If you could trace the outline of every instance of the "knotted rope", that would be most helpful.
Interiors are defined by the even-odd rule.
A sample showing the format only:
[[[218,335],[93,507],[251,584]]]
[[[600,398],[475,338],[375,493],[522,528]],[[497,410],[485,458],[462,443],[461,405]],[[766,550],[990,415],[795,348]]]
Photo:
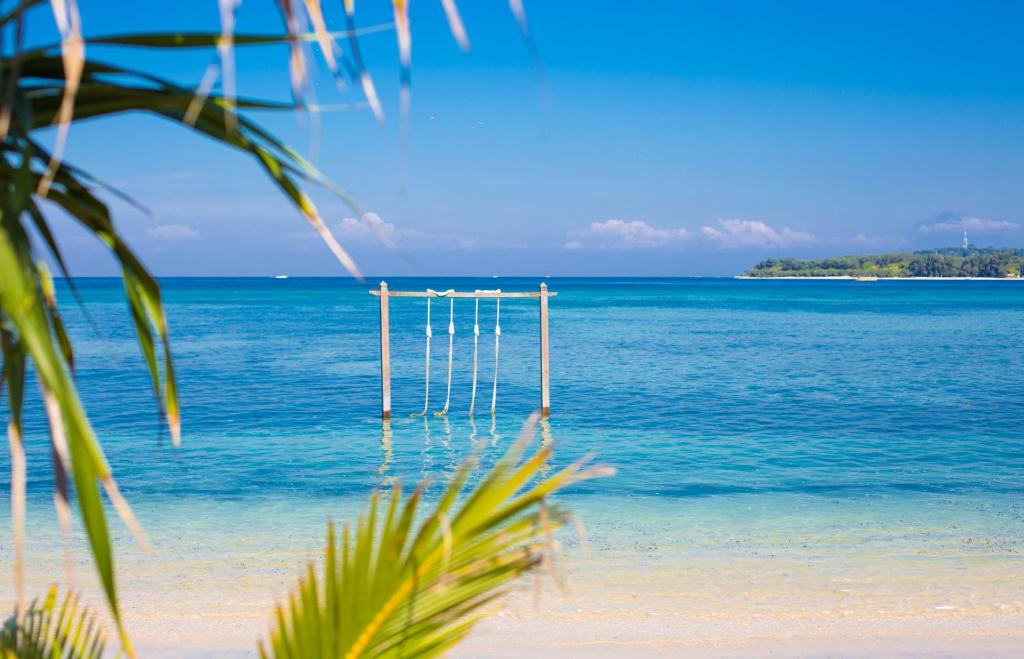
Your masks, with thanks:
[[[450,402],[450,397],[452,378],[453,350],[453,339],[455,331],[454,322],[454,297],[450,297],[450,313],[448,329],[449,339],[448,360],[447,390],[445,403],[443,409],[439,412],[434,413],[434,417],[443,417],[448,413]],[[455,291],[451,290],[447,293],[452,293]]]
[[[426,337],[425,362],[425,400],[423,412],[411,414],[410,416],[415,417],[426,416],[429,405],[430,358],[430,346],[432,335],[432,331],[430,323],[431,305],[431,297],[444,297],[454,293],[453,289],[440,292],[427,288],[427,313],[425,333]]]

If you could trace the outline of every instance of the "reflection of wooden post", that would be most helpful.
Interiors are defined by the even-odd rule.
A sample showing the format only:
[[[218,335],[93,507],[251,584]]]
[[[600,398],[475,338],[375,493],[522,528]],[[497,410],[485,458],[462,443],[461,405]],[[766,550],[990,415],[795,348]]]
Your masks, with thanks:
[[[550,413],[549,359],[548,303],[547,283],[540,283],[540,338],[541,344],[540,348],[541,358],[541,415],[546,418]]]
[[[388,285],[383,280],[380,284],[380,334],[381,356],[381,384],[382,406],[382,419],[390,419],[391,415],[390,370],[389,305]]]

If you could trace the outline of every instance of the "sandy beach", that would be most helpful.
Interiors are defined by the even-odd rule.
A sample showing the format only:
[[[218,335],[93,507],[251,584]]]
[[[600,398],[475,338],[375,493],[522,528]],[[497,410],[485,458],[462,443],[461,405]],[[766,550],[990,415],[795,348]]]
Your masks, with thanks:
[[[644,499],[576,501],[588,529],[584,544],[575,530],[563,532],[555,579],[547,573],[524,581],[453,655],[461,657],[582,656],[616,657],[659,656],[860,656],[871,655],[1012,657],[1023,647],[1024,569],[1018,540],[1008,536],[1019,523],[1019,505],[1003,509],[1005,528],[979,522],[970,509],[925,497],[912,506],[877,500],[852,502],[802,496],[767,506],[754,497],[687,502]],[[318,561],[321,521],[329,514],[341,516],[359,504],[354,500],[343,504],[319,502],[285,517],[288,502],[268,501],[254,508],[228,502],[140,511],[148,518],[155,550],[148,556],[131,549],[129,537],[119,536],[123,601],[128,627],[143,657],[251,657],[256,639],[267,629],[274,602],[286,593],[305,561]],[[30,582],[34,593],[45,587],[45,579],[62,571],[52,532],[41,523],[34,534]],[[76,576],[89,601],[98,604],[86,555],[78,537]],[[826,529],[809,522],[827,511],[834,520]],[[270,529],[259,519],[281,520]]]

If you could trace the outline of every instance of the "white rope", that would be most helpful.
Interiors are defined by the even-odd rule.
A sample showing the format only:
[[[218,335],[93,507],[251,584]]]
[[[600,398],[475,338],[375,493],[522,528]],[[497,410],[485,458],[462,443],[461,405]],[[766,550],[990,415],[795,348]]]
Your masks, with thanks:
[[[448,329],[449,339],[447,389],[445,404],[442,410],[434,413],[434,417],[444,417],[448,412],[450,404],[450,397],[452,378],[453,350],[453,338],[455,333],[454,320],[454,297],[450,297],[450,313]]]
[[[424,408],[422,412],[409,415],[413,417],[426,416],[429,405],[430,356],[430,346],[432,335],[432,331],[430,323],[431,301],[431,297],[446,297],[454,293],[453,289],[440,292],[427,288],[427,315],[425,332],[426,336],[425,363],[425,399]]]
[[[500,296],[496,300],[496,321],[494,333],[495,335],[495,352],[494,375],[492,391],[491,412],[492,418],[495,415],[499,357],[500,341],[501,332],[500,325]],[[500,294],[500,288],[496,292]]]
[[[479,300],[480,296],[492,295],[496,296],[495,354],[494,380],[492,390],[491,415],[495,414],[496,399],[498,355],[500,336],[500,299],[501,289],[487,290],[476,289],[474,293],[476,297],[475,304],[474,329],[474,342],[473,375],[471,401],[469,413],[471,417],[474,413],[477,384],[478,360],[478,341],[480,332],[479,325]]]
[[[430,345],[432,334],[430,322],[431,298],[434,293],[433,289],[427,289],[427,315],[425,332],[426,336],[425,363],[425,400],[423,412],[415,413],[409,415],[414,417],[426,415],[429,403],[430,350]]]
[[[474,325],[473,331],[474,333],[473,368],[472,383],[471,404],[469,410],[470,418],[474,413],[475,399],[477,384],[478,348],[478,341],[480,332],[479,327],[479,297],[476,297],[475,302]],[[476,291],[477,296],[480,291]]]

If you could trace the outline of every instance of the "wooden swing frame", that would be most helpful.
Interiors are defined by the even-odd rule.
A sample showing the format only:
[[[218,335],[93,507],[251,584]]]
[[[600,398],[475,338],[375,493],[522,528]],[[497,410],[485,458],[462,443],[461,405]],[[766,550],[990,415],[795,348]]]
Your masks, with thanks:
[[[550,413],[549,340],[548,311],[548,299],[558,294],[554,292],[549,292],[546,283],[540,283],[538,292],[502,292],[494,291],[468,292],[452,292],[442,296],[437,296],[426,291],[390,291],[386,282],[382,281],[378,289],[369,291],[370,295],[378,296],[380,301],[380,349],[381,371],[381,415],[384,420],[391,419],[391,402],[390,381],[391,377],[390,346],[389,301],[392,297],[424,298],[431,297],[492,299],[527,298],[539,298],[540,312],[541,408],[541,417],[548,417]]]

